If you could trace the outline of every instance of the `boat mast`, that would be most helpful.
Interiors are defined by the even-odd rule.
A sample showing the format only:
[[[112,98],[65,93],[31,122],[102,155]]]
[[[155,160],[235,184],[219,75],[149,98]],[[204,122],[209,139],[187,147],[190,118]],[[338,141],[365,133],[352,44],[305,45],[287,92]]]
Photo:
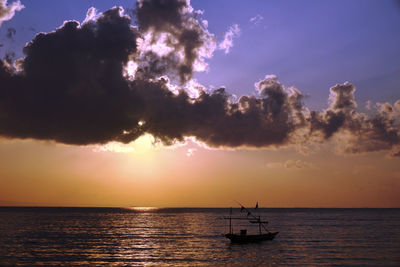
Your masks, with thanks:
[[[250,215],[252,217],[259,223],[259,227],[261,230],[261,225],[263,229],[269,233],[271,232],[265,227],[265,226],[261,220],[259,215],[258,217],[254,215],[250,212],[250,210],[245,207],[240,203],[237,200],[236,202],[241,206],[241,210],[245,210],[247,212],[248,216]],[[257,206],[258,208],[258,204],[257,202]],[[261,231],[260,229],[260,233],[261,235]],[[266,223],[268,222],[265,222],[265,224]]]

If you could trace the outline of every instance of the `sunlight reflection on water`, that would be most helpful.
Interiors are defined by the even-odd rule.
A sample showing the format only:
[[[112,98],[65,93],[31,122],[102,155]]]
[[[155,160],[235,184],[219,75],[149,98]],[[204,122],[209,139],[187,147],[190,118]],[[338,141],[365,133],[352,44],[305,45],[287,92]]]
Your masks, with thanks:
[[[141,212],[145,212],[154,211],[160,209],[157,207],[131,207],[127,209],[129,209],[135,211]]]

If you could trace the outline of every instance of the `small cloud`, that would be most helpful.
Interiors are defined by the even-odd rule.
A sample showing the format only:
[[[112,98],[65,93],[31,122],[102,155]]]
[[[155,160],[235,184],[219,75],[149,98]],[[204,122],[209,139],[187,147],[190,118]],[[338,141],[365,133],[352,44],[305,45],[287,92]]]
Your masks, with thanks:
[[[315,166],[313,163],[307,162],[300,160],[288,160],[285,162],[270,162],[266,164],[267,169],[268,168],[275,169],[300,169],[311,168],[315,168]]]
[[[264,17],[258,14],[254,17],[253,17],[249,20],[252,25],[257,26],[259,26],[264,18]]]
[[[284,167],[284,164],[281,162],[268,162],[266,165],[266,167],[271,169],[282,168]]]
[[[311,163],[300,160],[295,160],[297,161],[291,160],[289,160],[285,162],[285,168],[289,169],[293,168],[297,168],[300,169],[312,167],[314,165]]]
[[[17,34],[16,33],[16,29],[11,27],[7,29],[6,37],[9,39],[13,40],[13,35]]]
[[[24,4],[23,6],[20,1],[16,1],[8,5],[7,4],[7,0],[0,0],[0,27],[2,23],[11,19],[12,19],[15,14],[16,11],[19,11],[23,9],[24,8]]]
[[[227,54],[230,52],[230,48],[233,47],[233,38],[238,37],[240,34],[240,29],[238,24],[235,24],[231,26],[225,34],[224,39],[219,45],[218,48],[221,50],[225,50],[225,54]]]
[[[291,160],[289,160],[284,163],[284,167],[288,169],[294,168],[298,167],[296,168],[301,168],[301,167],[300,163],[299,165],[297,165],[297,161]]]

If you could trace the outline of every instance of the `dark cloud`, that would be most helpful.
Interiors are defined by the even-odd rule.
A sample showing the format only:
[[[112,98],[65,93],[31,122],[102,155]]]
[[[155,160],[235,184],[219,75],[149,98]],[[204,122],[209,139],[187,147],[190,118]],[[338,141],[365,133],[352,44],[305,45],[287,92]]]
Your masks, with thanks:
[[[201,23],[197,18],[197,14],[186,0],[160,0],[156,1],[148,0],[142,0],[137,2],[135,11],[136,21],[140,31],[145,39],[150,32],[152,37],[148,41],[150,46],[160,41],[161,34],[166,34],[165,40],[163,41],[163,45],[172,50],[166,55],[158,56],[158,60],[153,60],[156,64],[164,66],[165,74],[177,74],[181,83],[188,81],[192,76],[196,64],[204,64],[203,57],[210,57],[215,48],[215,41],[212,35],[207,31],[206,26]],[[145,66],[150,64],[147,60],[148,53],[145,52],[143,57],[138,58],[139,62],[144,62]],[[157,71],[153,75],[158,76],[160,68],[156,66]],[[152,74],[147,71],[155,67],[146,68],[147,75]],[[153,53],[153,58],[157,53]]]
[[[396,113],[391,104],[387,103],[382,106],[377,114],[371,117],[369,117],[364,114],[360,114],[353,112],[349,117],[344,129],[348,131],[350,135],[345,143],[346,147],[344,149],[345,152],[356,153],[367,152],[391,149],[394,150],[400,145],[400,132],[399,121],[396,117]]]
[[[127,143],[148,132],[166,145],[190,136],[213,147],[266,147],[321,142],[334,138],[340,141],[340,151],[347,153],[358,153],[383,150],[392,150],[392,156],[398,155],[400,141],[399,124],[400,102],[380,104],[377,114],[370,116],[358,112],[354,95],[355,87],[348,82],[334,86],[330,89],[329,108],[322,111],[310,111],[303,104],[303,95],[296,89],[283,86],[275,76],[269,75],[254,85],[258,94],[251,96],[241,96],[237,101],[223,88],[209,92],[200,88],[196,97],[183,88],[189,84],[173,85],[169,75],[177,75],[181,83],[186,82],[208,51],[212,53],[212,36],[196,18],[197,14],[186,1],[139,1],[135,12],[137,27],[131,26],[131,18],[123,14],[122,8],[114,8],[98,15],[93,8],[83,24],[70,20],[53,32],[38,34],[23,50],[25,57],[19,60],[5,59],[0,62],[0,136],[12,138],[30,138],[82,145],[115,141]],[[133,66],[128,76],[127,66]]]
[[[330,108],[321,113],[317,111],[311,111],[310,118],[310,127],[311,133],[320,130],[323,134],[325,139],[329,138],[341,128],[349,118],[349,113],[354,110],[357,106],[354,95],[355,87],[351,84],[347,82],[343,84],[338,84],[330,88]]]
[[[15,52],[9,51],[8,53],[7,51],[4,57],[4,62],[5,60],[8,64],[12,64],[12,63],[15,58]]]
[[[3,61],[0,67],[0,77],[2,85],[0,89],[0,134],[4,136],[23,138],[50,139],[60,142],[74,144],[102,143],[112,140],[118,140],[125,129],[129,129],[137,122],[137,118],[131,116],[135,105],[129,84],[121,74],[123,66],[128,60],[129,55],[136,52],[136,32],[130,25],[130,19],[120,15],[121,9],[115,8],[102,14],[96,22],[91,22],[81,25],[74,21],[67,22],[61,27],[55,31],[47,34],[39,33],[24,49],[25,58],[16,63],[21,72],[15,72]]]
[[[7,0],[0,0],[0,26],[1,26],[3,22],[10,20],[15,14],[16,11],[19,11],[24,8],[20,1],[16,1],[8,5],[7,2]]]
[[[16,33],[16,29],[11,27],[7,29],[6,37],[10,39],[13,39],[13,35],[17,34]]]
[[[398,106],[399,100],[393,106],[389,103],[381,104],[377,114],[370,116],[363,113],[358,113],[355,108],[357,107],[354,95],[355,87],[351,84],[347,82],[345,84],[332,86],[330,98],[331,103],[330,108],[320,113],[316,111],[310,112],[310,135],[322,133],[322,139],[327,140],[335,134],[338,135],[340,151],[347,153],[359,153],[395,149],[400,143],[399,111]]]
[[[330,94],[331,105],[331,109],[334,110],[340,110],[355,109],[357,106],[354,95],[355,89],[355,87],[351,84],[348,82],[343,83],[345,84],[338,84],[330,88],[331,96]]]
[[[288,142],[290,134],[304,123],[303,113],[299,112],[303,107],[298,105],[302,96],[299,92],[287,92],[274,77],[268,77],[257,85],[263,93],[263,97],[245,96],[241,97],[237,102],[230,101],[231,97],[223,87],[210,93],[201,91],[198,98],[190,98],[186,91],[182,90],[176,95],[168,89],[167,80],[162,79],[157,81],[139,80],[133,81],[133,87],[141,99],[144,109],[141,117],[143,121],[142,130],[169,144],[176,140],[182,140],[187,136],[193,136],[211,146],[218,147],[229,147],[248,146],[259,147],[273,145],[282,145]]]

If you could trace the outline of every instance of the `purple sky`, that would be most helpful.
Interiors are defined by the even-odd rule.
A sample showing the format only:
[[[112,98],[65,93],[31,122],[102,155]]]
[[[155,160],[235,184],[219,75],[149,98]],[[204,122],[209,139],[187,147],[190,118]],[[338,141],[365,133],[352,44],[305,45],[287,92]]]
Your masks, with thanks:
[[[215,52],[213,58],[209,59],[209,71],[196,74],[198,81],[207,86],[226,86],[228,91],[237,95],[254,93],[254,83],[262,79],[267,74],[277,75],[279,80],[287,86],[294,86],[310,97],[305,100],[309,107],[319,109],[326,108],[329,88],[335,84],[349,81],[357,87],[356,96],[361,108],[368,99],[373,102],[385,102],[400,98],[400,48],[400,4],[393,0],[376,1],[372,0],[345,1],[191,1],[192,7],[205,12],[199,17],[208,21],[208,30],[221,40],[231,25],[236,24],[240,27],[240,35],[233,38],[233,45],[228,55],[221,51]],[[12,51],[20,58],[23,45],[32,39],[37,32],[48,32],[57,28],[66,20],[83,20],[89,7],[94,6],[101,12],[114,6],[119,5],[127,9],[135,7],[132,1],[73,1],[59,2],[39,0],[35,1],[21,1],[25,8],[17,13],[13,19],[4,23],[0,29],[0,42],[4,44],[0,49],[0,55]],[[6,37],[8,28],[17,29],[12,41]]]

